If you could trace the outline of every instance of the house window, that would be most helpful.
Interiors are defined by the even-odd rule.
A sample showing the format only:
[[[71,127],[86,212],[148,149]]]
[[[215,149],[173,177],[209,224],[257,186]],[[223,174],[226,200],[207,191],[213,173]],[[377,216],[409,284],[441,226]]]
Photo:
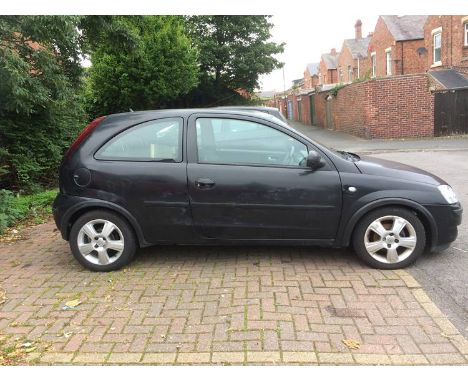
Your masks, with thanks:
[[[391,49],[389,48],[385,50],[386,54],[386,74],[388,75],[392,75],[392,64],[391,53]]]
[[[464,25],[464,46],[468,46],[468,23],[467,21]]]
[[[340,83],[345,82],[342,80],[344,80],[343,76],[343,72],[341,67],[340,66],[339,73],[339,81]]]
[[[440,64],[441,62],[441,31],[439,31],[433,34],[433,63],[436,64]]]
[[[348,65],[348,81],[351,81],[349,82],[353,81],[353,69],[351,65]]]
[[[376,52],[372,52],[374,53],[371,53],[372,72],[372,77],[375,77],[376,75]]]

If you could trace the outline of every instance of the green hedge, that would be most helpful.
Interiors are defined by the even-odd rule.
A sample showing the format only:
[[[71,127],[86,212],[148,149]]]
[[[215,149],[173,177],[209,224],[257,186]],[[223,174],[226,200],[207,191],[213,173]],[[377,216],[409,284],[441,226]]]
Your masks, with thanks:
[[[1,188],[0,193],[0,234],[4,232],[6,228],[11,226],[24,219],[31,218],[36,218],[40,222],[45,214],[50,214],[52,210],[52,204],[57,194],[57,190],[50,190],[28,195],[15,194],[12,192]]]

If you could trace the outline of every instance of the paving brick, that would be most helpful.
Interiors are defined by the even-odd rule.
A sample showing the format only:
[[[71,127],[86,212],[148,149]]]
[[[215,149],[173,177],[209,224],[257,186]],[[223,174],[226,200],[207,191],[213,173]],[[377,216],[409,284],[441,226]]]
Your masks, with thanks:
[[[24,268],[11,265],[7,257],[0,257],[0,277],[2,288],[8,291],[8,298],[0,313],[0,329],[8,344],[15,344],[19,336],[50,345],[46,354],[31,354],[31,363],[36,358],[42,364],[131,364],[140,362],[146,364],[201,364],[205,363],[250,364],[290,363],[295,364],[460,364],[467,363],[468,342],[432,302],[417,282],[405,271],[382,271],[369,269],[352,257],[343,257],[339,251],[331,250],[322,256],[320,248],[313,257],[297,248],[252,249],[248,248],[158,248],[158,256],[152,256],[152,249],[147,249],[125,270],[104,274],[86,272],[71,257],[68,246],[53,229],[52,222],[41,226],[29,228],[33,233],[30,238],[11,245],[0,244],[0,252],[13,254],[32,266]],[[76,310],[64,311],[60,309],[64,302],[78,295],[83,302]],[[343,344],[342,339],[354,339],[360,342],[360,348],[351,351]]]
[[[320,363],[329,364],[350,364],[355,363],[351,354],[341,353],[324,353],[320,352],[319,354],[318,352],[318,359]]]
[[[209,363],[211,355],[207,352],[199,352],[197,353],[180,353],[178,354],[176,363],[183,364],[192,364]]]
[[[111,354],[106,362],[108,363],[125,364],[132,364],[139,363],[143,355],[143,353],[114,353],[112,354]]]
[[[283,352],[282,355],[283,362],[288,363],[305,363],[303,364],[317,363],[317,357],[315,353],[313,352]]]
[[[108,357],[108,353],[79,353],[74,357],[73,362],[76,363],[92,364],[93,363],[101,364],[105,362],[107,357]]]
[[[417,355],[408,355],[404,354],[406,355],[390,355],[391,362],[395,365],[424,365],[429,363],[426,357],[423,355],[415,354]]]
[[[175,362],[176,357],[176,353],[145,353],[141,361],[142,363],[153,364],[171,364]]]
[[[245,356],[243,352],[215,352],[213,353],[212,354],[212,362],[215,363],[240,363],[244,362],[244,356]]]
[[[430,354],[426,355],[427,358],[431,364],[443,365],[444,364],[450,365],[451,364],[462,364],[466,363],[466,359],[462,356],[459,354],[451,353],[453,354]]]
[[[353,356],[355,360],[358,364],[362,364],[364,365],[368,364],[375,365],[382,365],[391,364],[391,360],[388,355],[380,354],[353,354]]]
[[[75,355],[72,353],[45,353],[40,359],[41,362],[53,364],[66,363],[70,363]]]
[[[281,358],[281,353],[279,352],[265,352],[267,351],[259,352],[254,352],[248,351],[247,354],[247,362],[258,363],[275,363],[280,362]]]

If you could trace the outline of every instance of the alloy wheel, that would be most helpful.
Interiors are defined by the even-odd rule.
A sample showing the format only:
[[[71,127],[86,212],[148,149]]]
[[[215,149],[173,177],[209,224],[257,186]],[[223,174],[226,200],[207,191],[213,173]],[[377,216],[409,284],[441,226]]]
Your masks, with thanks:
[[[367,251],[374,259],[382,263],[389,264],[395,264],[403,261],[411,255],[415,249],[417,242],[417,237],[415,229],[411,223],[402,217],[391,215],[378,218],[371,223],[366,230],[364,237],[364,244]]]
[[[98,265],[107,265],[113,263],[122,255],[124,248],[124,237],[121,231],[117,225],[108,220],[102,219],[96,219],[88,222],[82,226],[78,233],[77,240],[78,249],[82,256],[90,263]]]

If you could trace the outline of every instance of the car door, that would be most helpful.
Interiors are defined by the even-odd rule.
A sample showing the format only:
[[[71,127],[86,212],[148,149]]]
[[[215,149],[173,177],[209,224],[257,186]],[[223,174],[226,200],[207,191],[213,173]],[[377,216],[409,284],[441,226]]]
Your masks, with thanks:
[[[145,239],[148,243],[190,241],[193,230],[189,207],[187,188],[186,163],[183,154],[183,141],[184,119],[179,117],[170,117],[157,119],[138,124],[122,131],[103,145],[94,155],[96,159],[90,167],[94,181],[93,187],[97,190],[97,198],[105,199],[120,205],[130,212],[136,219],[142,228]]]
[[[189,195],[194,226],[202,236],[216,239],[239,240],[272,240],[277,239],[330,240],[335,237],[341,212],[341,185],[338,173],[328,158],[324,157],[325,165],[320,169],[313,171],[305,165],[308,151],[314,149],[312,145],[289,129],[259,118],[231,115],[194,114],[189,118],[188,135],[188,161],[187,170]]]

